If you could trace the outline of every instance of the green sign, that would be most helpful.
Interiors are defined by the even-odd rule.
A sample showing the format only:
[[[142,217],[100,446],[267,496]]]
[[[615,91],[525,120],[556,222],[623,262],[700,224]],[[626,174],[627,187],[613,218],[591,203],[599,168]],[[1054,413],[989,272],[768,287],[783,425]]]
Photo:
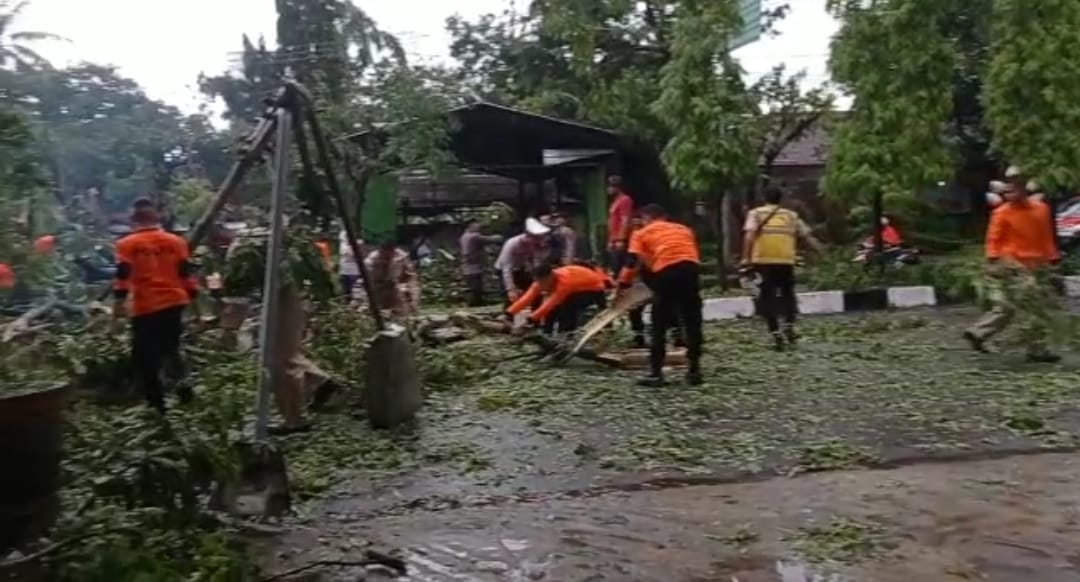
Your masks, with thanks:
[[[764,31],[762,16],[763,11],[762,4],[762,0],[739,0],[741,16],[742,16],[743,27],[741,31],[733,36],[729,43],[729,50],[733,51],[756,41],[760,38]]]

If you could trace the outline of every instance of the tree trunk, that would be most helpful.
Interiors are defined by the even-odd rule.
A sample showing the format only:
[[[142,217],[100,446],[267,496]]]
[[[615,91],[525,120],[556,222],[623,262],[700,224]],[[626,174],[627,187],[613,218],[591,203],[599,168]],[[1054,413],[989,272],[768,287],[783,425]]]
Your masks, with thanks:
[[[724,267],[723,268],[721,283],[721,288],[725,291],[729,290],[728,271],[728,266],[731,259],[734,255],[733,251],[734,247],[732,223],[734,206],[733,192],[728,192],[722,197],[720,213],[722,228],[721,263]]]
[[[883,252],[882,223],[883,211],[883,195],[880,191],[874,193],[872,212],[872,217],[873,223],[872,227],[874,250],[874,259],[878,265],[879,272],[883,274],[885,269],[885,258]]]

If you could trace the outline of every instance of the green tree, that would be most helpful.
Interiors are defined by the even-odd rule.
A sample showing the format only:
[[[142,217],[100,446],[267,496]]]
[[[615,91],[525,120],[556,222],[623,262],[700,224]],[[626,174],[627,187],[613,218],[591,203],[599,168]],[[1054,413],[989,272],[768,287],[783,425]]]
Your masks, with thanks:
[[[855,98],[851,113],[835,132],[826,177],[826,193],[848,200],[866,201],[876,192],[912,192],[950,177],[954,151],[950,146],[947,131],[953,110],[954,78],[959,65],[956,45],[942,32],[948,29],[957,0],[829,0],[828,8],[841,22],[841,30],[833,42],[830,66],[834,79]]]
[[[45,68],[50,66],[47,60],[40,56],[30,45],[35,41],[48,40],[63,40],[62,38],[46,32],[32,31],[17,31],[13,29],[21,13],[30,3],[26,0],[13,2],[9,0],[0,0],[0,68]]]
[[[447,19],[447,29],[452,38],[450,53],[459,63],[458,74],[460,81],[474,93],[486,100],[524,108],[544,114],[570,119],[585,119],[584,104],[580,96],[587,91],[587,82],[572,68],[570,55],[565,51],[563,42],[538,25],[539,17],[508,10],[499,15],[486,14],[473,23],[458,16]]]
[[[762,177],[767,179],[772,176],[777,159],[790,144],[801,139],[811,130],[829,122],[834,106],[834,95],[825,87],[804,88],[807,74],[803,71],[788,75],[785,65],[779,65],[752,85],[749,91],[755,103],[755,116],[758,122],[758,126],[755,138],[755,147]]]
[[[691,192],[708,193],[746,183],[755,175],[756,164],[754,143],[755,131],[754,103],[742,79],[742,69],[727,50],[728,39],[742,26],[737,5],[733,0],[712,0],[705,2],[684,2],[673,35],[671,60],[663,67],[660,86],[662,90],[652,109],[673,132],[663,151],[662,158],[675,185]]]
[[[205,116],[185,116],[175,108],[149,98],[135,82],[119,75],[114,68],[85,63],[69,69],[21,70],[8,75],[4,102],[26,113],[39,136],[40,153],[46,161],[59,196],[65,201],[92,188],[103,193],[106,201],[114,208],[122,208],[135,196],[153,194],[166,188],[174,171],[189,170],[189,163],[198,163],[199,171],[212,181],[220,180],[229,163],[227,138],[212,128]]]
[[[250,123],[260,115],[266,107],[264,102],[282,82],[284,71],[280,63],[276,60],[275,52],[267,47],[264,39],[260,37],[257,43],[253,43],[247,35],[243,35],[239,65],[229,72],[214,76],[208,76],[204,73],[199,76],[199,85],[201,92],[212,99],[221,99],[225,105],[224,118],[232,122]]]
[[[30,243],[34,236],[43,232],[41,221],[50,217],[50,202],[34,147],[34,138],[29,124],[23,116],[7,107],[0,107],[0,262],[10,265],[19,275],[19,283],[32,283],[33,276],[27,279],[28,273],[32,273]]]
[[[1045,186],[1053,189],[1080,186],[1080,15],[1080,3],[1073,0],[1041,0],[1037,6],[1015,0],[994,0],[991,56],[985,82],[984,100],[987,108],[987,122],[993,133],[994,146],[1010,161],[1020,165]]]
[[[398,40],[392,35],[379,29],[374,21],[350,0],[276,0],[277,15],[277,61],[298,80],[310,88],[322,99],[331,103],[340,104],[351,98],[359,76],[384,53],[399,61],[404,61],[404,54]]]

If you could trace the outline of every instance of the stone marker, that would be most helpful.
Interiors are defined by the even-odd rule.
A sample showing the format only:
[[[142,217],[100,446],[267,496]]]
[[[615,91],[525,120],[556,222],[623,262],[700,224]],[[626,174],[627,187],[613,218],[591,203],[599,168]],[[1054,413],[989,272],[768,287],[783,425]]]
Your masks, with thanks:
[[[371,425],[375,428],[393,428],[412,419],[423,405],[423,389],[415,355],[415,349],[405,328],[391,323],[387,330],[379,332],[372,341],[365,355],[366,362],[363,395]]]

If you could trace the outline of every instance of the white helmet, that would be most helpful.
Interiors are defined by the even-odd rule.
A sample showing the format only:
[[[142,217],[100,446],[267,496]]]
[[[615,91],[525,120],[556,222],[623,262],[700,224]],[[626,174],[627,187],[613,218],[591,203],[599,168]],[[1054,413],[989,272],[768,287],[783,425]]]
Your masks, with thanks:
[[[543,236],[550,233],[551,229],[535,218],[530,217],[525,220],[525,230],[526,234],[534,236]]]

